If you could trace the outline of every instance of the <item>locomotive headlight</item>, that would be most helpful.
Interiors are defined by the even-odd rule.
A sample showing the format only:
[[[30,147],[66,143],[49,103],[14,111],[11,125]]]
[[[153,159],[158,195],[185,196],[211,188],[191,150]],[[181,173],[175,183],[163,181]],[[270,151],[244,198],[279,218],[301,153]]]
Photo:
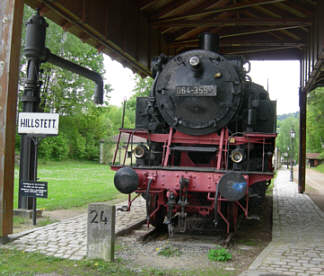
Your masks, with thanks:
[[[232,162],[237,163],[239,163],[243,161],[244,157],[244,151],[242,149],[238,148],[237,148],[235,149],[231,152],[231,153],[230,157],[232,161]]]
[[[137,158],[142,158],[144,157],[146,152],[147,152],[147,148],[143,145],[139,145],[132,151],[134,152],[134,156]]]
[[[192,56],[189,60],[189,64],[193,67],[197,67],[200,63],[200,60],[198,56]]]

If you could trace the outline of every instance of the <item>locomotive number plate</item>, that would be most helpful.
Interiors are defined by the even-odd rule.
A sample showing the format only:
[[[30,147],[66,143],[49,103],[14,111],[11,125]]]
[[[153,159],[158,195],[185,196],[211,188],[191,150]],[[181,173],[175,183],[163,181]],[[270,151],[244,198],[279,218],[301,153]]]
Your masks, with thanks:
[[[215,85],[202,85],[198,86],[177,86],[176,89],[176,96],[216,96],[217,94],[217,86]]]

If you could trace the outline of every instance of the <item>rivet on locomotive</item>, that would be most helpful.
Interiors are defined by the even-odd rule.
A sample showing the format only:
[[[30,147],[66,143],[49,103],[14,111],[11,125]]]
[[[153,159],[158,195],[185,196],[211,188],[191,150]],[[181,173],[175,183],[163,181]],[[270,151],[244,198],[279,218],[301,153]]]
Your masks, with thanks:
[[[114,180],[116,188],[122,193],[129,194],[128,211],[134,199],[141,195],[146,199],[147,223],[156,226],[167,223],[170,234],[176,226],[177,231],[185,231],[189,228],[202,227],[207,224],[216,226],[223,220],[227,233],[236,230],[239,213],[248,218],[249,205],[261,203],[273,175],[272,157],[274,153],[276,130],[276,102],[269,99],[268,92],[261,86],[252,82],[248,74],[250,64],[241,56],[223,56],[218,53],[218,36],[207,33],[200,35],[200,49],[190,50],[172,57],[162,55],[152,60],[152,74],[155,79],[149,97],[138,97],[136,105],[136,129],[120,129],[117,147],[111,168],[117,171]],[[121,164],[116,162],[117,152],[120,147],[121,139],[126,134],[128,138],[124,145],[125,155]],[[146,142],[134,145],[134,136],[144,138]],[[132,153],[129,164],[125,163],[128,151]],[[130,197],[134,191],[136,196]]]

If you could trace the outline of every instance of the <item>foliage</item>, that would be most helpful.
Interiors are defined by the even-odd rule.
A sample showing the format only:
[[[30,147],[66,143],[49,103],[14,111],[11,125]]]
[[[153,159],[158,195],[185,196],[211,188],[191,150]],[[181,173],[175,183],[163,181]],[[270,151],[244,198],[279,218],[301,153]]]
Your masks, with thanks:
[[[111,122],[111,126],[113,133],[114,134],[118,133],[118,129],[121,127],[122,123],[122,119],[123,107],[111,106],[110,107],[107,113],[107,115]],[[127,107],[126,110],[124,122],[124,128],[131,128],[135,125],[133,125],[134,120],[129,114],[129,112],[127,112]],[[128,108],[128,104],[127,102],[127,106]]]
[[[150,91],[153,84],[153,79],[150,77],[142,78],[140,75],[136,74],[135,77],[135,81],[136,83],[134,91],[133,90],[134,93],[130,98],[127,103],[128,108],[133,111],[137,110],[136,109],[136,98],[139,97],[145,97],[150,95]]]
[[[321,164],[314,168],[311,168],[321,173],[324,173],[324,163],[322,164]]]
[[[289,113],[278,115],[277,116],[277,120],[280,121],[281,121],[289,117],[299,118],[299,112],[294,112],[296,113]]]
[[[277,126],[279,131],[276,141],[277,146],[281,153],[287,153],[288,151],[289,157],[291,157],[292,151],[291,137],[290,132],[292,128],[294,130],[296,134],[294,140],[293,138],[294,159],[294,160],[298,160],[298,156],[299,134],[299,118],[297,118],[293,116],[289,116],[282,120],[277,122]]]
[[[69,158],[76,159],[98,160],[99,156],[99,146],[100,140],[110,141],[108,137],[113,134],[112,128],[112,124],[109,118],[112,112],[109,106],[98,107],[93,102],[93,97],[95,85],[92,81],[48,63],[43,63],[41,66],[42,72],[40,78],[42,84],[40,94],[41,99],[40,106],[40,112],[60,113],[60,128],[58,136],[44,139],[41,143],[39,149],[39,156],[44,159],[49,160],[65,160]],[[47,29],[46,42],[46,46],[54,54],[102,74],[104,74],[103,55],[94,48],[82,42],[74,35],[64,32],[62,28],[46,18],[49,25]],[[26,59],[22,53],[20,68],[20,98],[23,93],[24,81],[26,77]],[[27,6],[25,6],[24,15],[24,23],[36,12]],[[111,89],[110,84],[105,86],[106,98]],[[19,150],[20,146],[20,140],[17,136],[16,149]],[[25,25],[23,25],[23,45],[25,37]],[[107,152],[111,151],[111,146],[107,145],[105,148]],[[18,110],[22,111],[22,105],[20,100]]]
[[[120,197],[121,195],[115,188],[113,182],[114,172],[107,167],[94,162],[86,161],[46,161],[46,163],[41,160],[38,167],[38,176],[41,181],[48,181],[48,198],[46,199],[39,198],[37,201],[37,208],[44,208],[47,210],[64,209],[74,207],[80,207],[92,202],[105,201]],[[15,181],[14,206],[17,206],[18,188],[18,168],[15,171]]]
[[[237,275],[237,271],[225,271],[221,268],[216,268],[210,267],[193,271],[167,270],[161,270],[156,268],[148,269],[129,269],[129,264],[119,259],[115,260],[115,262],[108,262],[103,260],[93,259],[94,260],[87,259],[76,261],[52,257],[37,253],[31,253],[15,250],[4,249],[0,249],[0,275],[76,275],[80,276],[93,275],[99,276],[108,275],[122,276],[126,275],[133,276],[137,275],[144,276],[178,276],[182,275],[184,276],[193,275],[210,276],[214,275],[223,276]]]
[[[150,77],[142,78],[140,75],[136,74],[135,76],[135,80],[136,84],[134,89],[133,91],[133,95],[129,98],[127,102],[127,106],[125,114],[130,123],[130,126],[133,127],[135,126],[135,120],[136,102],[136,98],[139,97],[145,97],[150,95],[150,91],[153,84],[153,79]]]
[[[225,249],[226,248],[219,247],[221,248],[211,249],[209,250],[208,255],[208,259],[214,261],[220,261],[224,262],[228,261],[232,259],[232,254]]]
[[[0,275],[37,275],[41,274],[73,275],[126,275],[137,275],[137,273],[131,271],[119,262],[106,262],[102,260],[87,260],[75,261],[52,257],[37,253],[28,253],[16,250],[0,249]]]
[[[99,143],[105,136],[107,141],[109,136],[112,134],[111,127],[111,122],[108,115],[109,107],[101,107],[89,106],[88,110],[83,113],[79,113],[67,116],[60,116],[60,134],[55,137],[48,137],[40,143],[39,152],[40,157],[47,160],[66,160],[67,158],[93,160],[98,160],[99,156]]]
[[[41,64],[42,73],[40,77],[42,81],[40,110],[46,112],[53,112],[68,115],[84,110],[90,104],[92,104],[95,85],[92,81],[66,70],[48,63]],[[103,59],[103,55],[94,48],[83,42],[75,36],[66,32],[59,26],[50,20],[46,19],[48,25],[46,37],[46,46],[54,54],[102,74],[104,73]],[[27,66],[26,59],[23,54],[21,56],[20,95],[22,94],[23,86],[26,75],[25,71]],[[36,12],[25,5],[24,14],[24,23]],[[22,43],[24,44],[25,34],[25,23],[23,29]],[[107,94],[111,90],[109,86],[105,86]]]
[[[307,137],[306,141],[307,145],[307,151],[315,153],[321,153],[321,157],[324,158],[324,150],[321,145],[324,144],[324,88],[318,88],[310,93],[307,99],[308,103],[307,110],[307,131],[306,133]]]
[[[159,249],[158,254],[159,255],[163,256],[168,257],[180,256],[181,254],[180,250],[177,248],[171,246],[167,246],[161,249]]]

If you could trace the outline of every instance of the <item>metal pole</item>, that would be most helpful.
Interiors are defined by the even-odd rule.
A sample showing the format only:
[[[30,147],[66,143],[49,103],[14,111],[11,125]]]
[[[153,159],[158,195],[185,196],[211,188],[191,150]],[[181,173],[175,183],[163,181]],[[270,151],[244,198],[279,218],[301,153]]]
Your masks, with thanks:
[[[23,112],[36,112],[39,110],[40,94],[40,89],[41,83],[39,80],[39,73],[40,65],[44,58],[45,52],[45,48],[46,30],[47,24],[44,18],[40,16],[38,12],[29,19],[26,25],[26,41],[24,49],[24,53],[27,59],[28,64],[27,67],[27,77],[24,89],[24,95],[22,96],[23,108]],[[35,152],[35,146],[32,142],[32,139],[26,135],[21,136],[21,152],[20,163],[19,186],[22,181],[28,180],[32,180],[36,177],[34,176]],[[28,197],[18,196],[18,208],[29,209],[33,209],[33,199]]]
[[[126,105],[126,100],[124,100],[123,105],[122,119],[121,128],[124,128],[125,115]]]
[[[38,138],[39,137],[35,136],[32,138],[34,145],[35,149],[34,154],[34,182],[38,181],[37,180],[37,175],[38,151]],[[37,201],[35,196],[33,199],[33,212],[32,217],[33,221],[33,225],[36,225],[37,221]]]
[[[293,137],[290,138],[291,147],[290,162],[290,181],[293,182],[293,156],[294,152],[293,147]]]

